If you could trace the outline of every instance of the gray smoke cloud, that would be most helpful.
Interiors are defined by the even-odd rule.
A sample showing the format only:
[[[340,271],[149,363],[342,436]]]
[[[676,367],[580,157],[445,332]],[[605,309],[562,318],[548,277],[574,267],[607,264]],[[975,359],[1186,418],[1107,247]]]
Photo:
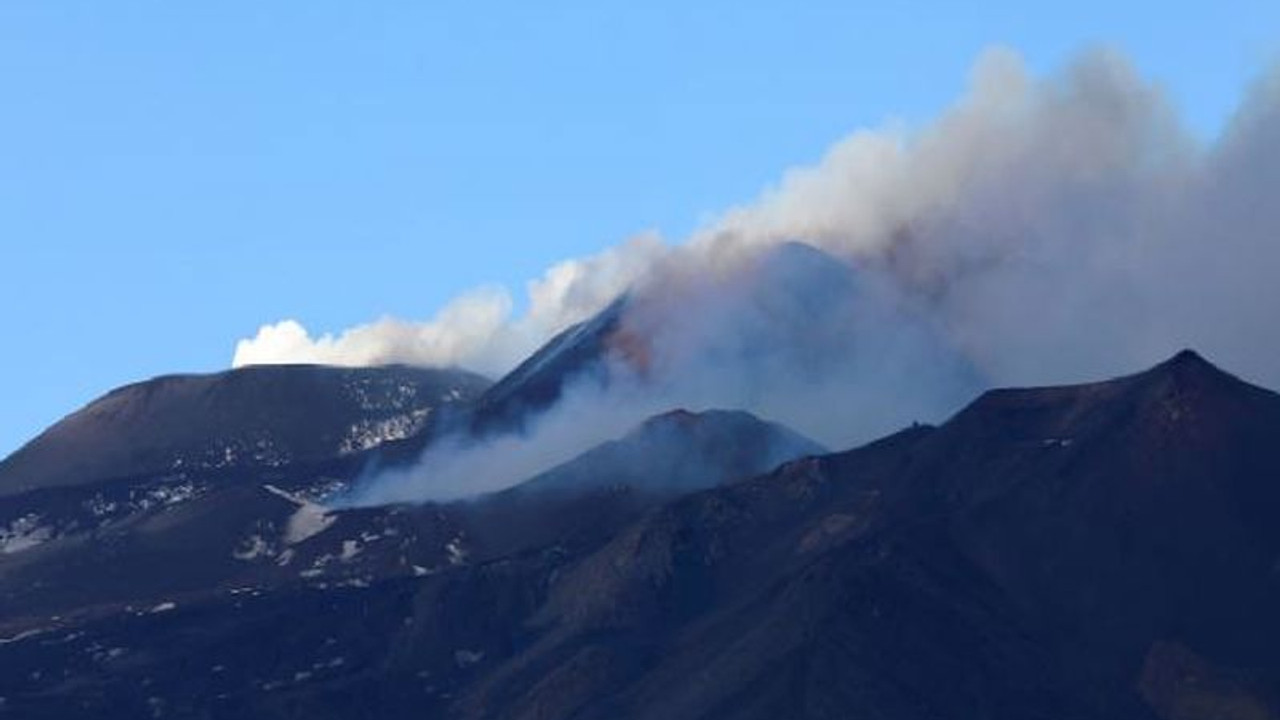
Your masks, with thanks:
[[[499,490],[546,471],[600,444],[624,435],[649,417],[676,408],[700,411],[726,408],[744,409],[780,422],[829,447],[842,447],[918,420],[935,419],[967,398],[981,383],[966,361],[943,343],[925,318],[888,295],[888,288],[857,275],[853,268],[806,246],[787,243],[713,275],[696,268],[688,275],[669,268],[634,287],[602,361],[605,372],[585,372],[573,379],[553,406],[535,415],[522,430],[478,439],[464,432],[435,441],[412,468],[387,470],[366,481],[353,500],[357,504],[453,499]]]
[[[1280,339],[1273,317],[1280,304],[1280,202],[1280,72],[1267,73],[1252,87],[1220,137],[1207,145],[1189,135],[1165,95],[1116,53],[1090,52],[1051,78],[1032,78],[1016,54],[997,48],[978,59],[966,94],[936,121],[915,131],[898,127],[856,132],[835,145],[817,165],[792,170],[753,202],[729,210],[685,242],[671,247],[653,239],[561,266],[563,281],[524,317],[491,323],[469,352],[476,366],[508,364],[559,329],[596,311],[628,287],[633,291],[622,331],[641,348],[624,353],[609,385],[578,385],[521,436],[498,439],[500,446],[429,451],[415,470],[375,485],[377,500],[434,497],[433,487],[454,487],[453,494],[502,487],[628,429],[646,414],[672,407],[741,407],[792,426],[831,447],[843,447],[915,420],[938,420],[983,386],[1069,382],[1131,372],[1189,345],[1253,381],[1280,386]],[[787,243],[800,240],[839,260],[843,273]],[[436,356],[414,345],[408,353],[378,359],[437,364]],[[238,348],[236,361],[265,357],[261,335]],[[360,358],[354,332],[321,342]],[[477,324],[447,331],[438,318],[439,333],[476,333]],[[560,311],[561,298],[575,298],[572,311]]]

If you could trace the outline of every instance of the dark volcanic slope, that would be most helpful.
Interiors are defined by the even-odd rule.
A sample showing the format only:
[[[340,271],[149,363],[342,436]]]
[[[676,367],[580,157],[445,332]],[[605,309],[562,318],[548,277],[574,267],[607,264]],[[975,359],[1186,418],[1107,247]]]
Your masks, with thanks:
[[[675,410],[649,419],[621,439],[606,443],[517,487],[520,493],[554,490],[562,491],[609,485],[626,485],[648,491],[683,492],[708,488],[731,480],[748,478],[770,470],[786,461],[827,452],[822,446],[782,425],[766,422],[744,411],[716,411],[694,412]]]
[[[905,480],[912,508],[934,507],[950,516],[949,529],[958,546],[1024,611],[1077,651],[1106,655],[1133,671],[1155,639],[1186,645],[1232,666],[1275,662],[1280,656],[1280,614],[1276,614],[1280,558],[1280,396],[1224,374],[1193,352],[1184,352],[1146,373],[1107,383],[1042,390],[1010,390],[988,393],[952,420],[930,445]]]
[[[326,493],[339,478],[290,476],[279,471],[230,473],[235,482],[198,474],[132,478],[93,485],[55,488],[0,499],[0,637],[14,617],[58,615],[86,608],[150,607],[165,600],[214,597],[230,588],[253,586],[277,587],[358,583],[439,570],[465,559],[482,562],[550,546],[592,547],[644,511],[682,493],[756,475],[792,458],[823,451],[821,447],[785,428],[740,412],[676,412],[651,419],[625,437],[597,448],[517,488],[466,502],[331,511],[308,499]]]
[[[635,519],[642,511],[687,493],[753,477],[791,460],[826,452],[820,445],[779,424],[766,422],[742,411],[707,411],[695,413],[679,409],[649,419],[620,439],[605,443],[515,487],[464,503],[456,503],[480,557],[494,557],[542,546],[581,547],[614,533],[623,522]]]
[[[355,369],[314,366],[255,366],[209,375],[167,376],[119,388],[60,421],[0,463],[0,496],[30,489],[92,483],[106,479],[168,472],[277,467],[315,462],[347,455],[416,433],[432,412],[444,406],[473,399],[489,386],[484,378],[459,370],[430,370],[395,366]]]
[[[653,357],[654,334],[662,327],[681,324],[672,314],[684,312],[710,323],[718,315],[752,317],[756,322],[717,328],[697,350],[709,357],[724,354],[737,364],[761,363],[758,372],[770,372],[767,358],[787,353],[787,366],[818,374],[832,372],[824,363],[841,362],[839,358],[814,356],[814,338],[848,331],[842,323],[831,321],[831,308],[856,304],[859,290],[853,267],[803,242],[783,244],[763,254],[734,292],[723,293],[727,307],[705,307],[707,297],[685,291],[676,299],[655,293],[622,296],[591,318],[560,333],[482,395],[475,406],[469,429],[482,434],[520,429],[528,419],[553,404],[572,383],[583,382],[608,385],[619,371],[643,378],[663,370],[651,366],[661,359]],[[805,325],[798,319],[823,319]],[[826,339],[825,350],[835,347]]]
[[[219,717],[750,720],[841,718],[983,720],[1218,720],[1280,717],[1280,457],[1280,397],[1224,374],[1194,354],[1184,353],[1145,373],[1089,386],[989,392],[939,428],[915,427],[857,450],[787,463],[769,474],[688,494],[660,504],[627,506],[591,473],[570,472],[553,487],[578,488],[573,512],[545,514],[548,505],[516,498],[500,513],[487,514],[485,503],[422,507],[401,522],[392,510],[355,510],[291,545],[286,531],[309,507],[273,492],[276,533],[251,561],[260,570],[244,583],[115,612],[101,607],[2,619],[0,694],[15,717]],[[180,548],[183,541],[161,513],[148,522],[173,539],[156,547]],[[408,553],[413,571],[382,571]],[[412,528],[431,541],[404,544]],[[658,421],[685,428],[677,414]]]
[[[623,296],[596,315],[561,332],[486,391],[478,401],[471,422],[471,430],[480,434],[520,429],[529,417],[547,408],[555,402],[569,383],[589,377],[601,383],[608,382],[608,356],[610,348],[628,303],[628,298]]]
[[[471,717],[677,718],[874,717],[887,718],[1275,718],[1280,680],[1280,532],[1273,520],[1280,508],[1280,398],[1222,373],[1192,353],[1184,353],[1149,372],[1111,382],[1074,387],[990,392],[938,430],[917,429],[853,452],[788,465],[770,477],[683,499],[654,513],[560,575],[532,618],[539,631],[518,657],[496,666],[458,708]]]

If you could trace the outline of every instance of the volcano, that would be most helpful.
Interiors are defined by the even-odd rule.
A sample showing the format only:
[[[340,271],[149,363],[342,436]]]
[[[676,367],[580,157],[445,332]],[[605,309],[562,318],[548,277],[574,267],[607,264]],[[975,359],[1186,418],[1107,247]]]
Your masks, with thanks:
[[[1267,718],[1280,712],[1279,604],[1280,395],[1239,380],[1188,350],[1140,374],[1085,385],[989,391],[939,426],[915,425],[856,449],[831,453],[784,427],[737,412],[671,412],[507,491],[456,502],[341,509],[321,505],[306,472],[273,467],[238,467],[207,483],[195,472],[187,495],[163,485],[67,484],[12,493],[3,499],[5,552],[0,558],[0,690],[4,710],[22,717],[186,717],[697,718],[1045,718],[1116,719]],[[41,534],[60,506],[79,513]]]
[[[88,484],[118,478],[195,471],[260,469],[321,462],[366,451],[388,442],[417,434],[434,412],[475,399],[491,384],[484,378],[462,370],[434,370],[392,366],[377,368],[341,368],[302,366],[253,366],[215,374],[166,376],[116,389],[55,424],[0,463],[0,495],[41,488]]]

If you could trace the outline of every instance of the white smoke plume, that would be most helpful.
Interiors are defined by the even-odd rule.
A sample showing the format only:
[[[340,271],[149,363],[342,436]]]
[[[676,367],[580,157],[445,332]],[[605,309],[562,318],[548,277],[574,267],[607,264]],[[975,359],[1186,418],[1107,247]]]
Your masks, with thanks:
[[[697,270],[689,283],[673,277],[673,271],[659,273],[661,284],[641,283],[630,295],[615,329],[609,331],[603,371],[574,375],[555,404],[529,418],[522,429],[478,437],[464,431],[433,442],[412,468],[383,471],[365,482],[353,501],[359,504],[453,499],[506,488],[626,433],[651,416],[677,407],[697,411],[739,407],[782,423],[830,447],[842,447],[918,420],[935,418],[964,400],[980,385],[963,360],[938,339],[928,320],[885,294],[887,288],[855,276],[852,268],[805,246],[788,244],[714,275]]]
[[[518,317],[513,315],[513,300],[507,289],[499,287],[478,288],[453,300],[428,322],[413,322],[388,318],[333,334],[312,335],[295,319],[262,326],[254,337],[237,342],[232,367],[267,364],[310,363],[350,366],[365,366],[396,363],[436,367],[459,366],[482,373],[501,374],[512,367],[553,334],[592,315],[627,289],[665,250],[657,235],[643,234],[591,257],[558,263],[527,285],[528,310]]]
[[[859,131],[836,144],[818,165],[792,170],[753,203],[729,210],[682,244],[669,247],[649,238],[553,270],[531,289],[531,311],[511,319],[508,300],[448,310],[426,325],[384,323],[314,340],[294,326],[273,326],[237,347],[237,363],[318,358],[330,362],[414,362],[502,369],[562,327],[600,309],[625,287],[635,287],[627,330],[647,338],[645,393],[626,384],[575,390],[524,436],[476,467],[463,452],[425,457],[404,493],[383,491],[383,499],[429,496],[433,469],[449,464],[451,474],[487,488],[502,486],[620,432],[652,404],[741,407],[786,423],[833,447],[864,439],[909,419],[938,420],[962,397],[987,385],[1064,383],[1132,371],[1189,346],[1253,380],[1280,386],[1280,336],[1275,323],[1280,291],[1280,72],[1267,73],[1249,92],[1221,136],[1207,145],[1188,134],[1161,88],[1144,80],[1117,54],[1091,52],[1055,76],[1034,79],[1014,52],[993,49],[977,61],[967,94],[926,128]],[[827,304],[758,301],[779,285],[809,289],[840,285],[824,270],[775,277],[758,271],[759,259],[798,239],[847,262],[856,281]]]

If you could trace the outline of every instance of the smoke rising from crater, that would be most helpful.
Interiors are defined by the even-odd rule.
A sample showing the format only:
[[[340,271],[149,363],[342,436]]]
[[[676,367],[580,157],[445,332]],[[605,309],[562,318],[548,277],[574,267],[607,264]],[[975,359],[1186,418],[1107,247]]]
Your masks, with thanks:
[[[625,327],[648,341],[638,360],[661,402],[742,407],[789,424],[831,446],[862,440],[907,418],[938,420],[963,395],[989,385],[1062,383],[1133,371],[1188,345],[1255,381],[1280,386],[1280,336],[1274,318],[1280,296],[1280,73],[1270,71],[1251,88],[1220,138],[1207,145],[1191,137],[1159,87],[1142,79],[1122,56],[1103,52],[1087,54],[1055,76],[1034,79],[1014,52],[996,49],[985,53],[973,68],[968,92],[926,127],[859,131],[836,143],[817,165],[793,169],[753,202],[729,210],[679,245],[644,237],[589,258],[562,263],[530,287],[530,312],[512,318],[510,298],[499,292],[467,296],[424,325],[386,320],[332,336],[311,337],[297,324],[270,325],[237,347],[235,364],[312,360],[349,364],[395,361],[422,364],[458,364],[492,372],[508,368],[554,333],[602,308],[626,288],[635,288]],[[761,260],[793,240],[817,247],[851,267],[851,289],[832,295],[823,289],[840,285],[819,262],[777,275],[759,270]],[[617,421],[590,433],[590,403],[578,392],[574,414],[587,429],[559,445],[562,454],[622,429]],[[780,299],[791,289],[805,289],[811,299],[792,306]],[[614,404],[602,390],[595,405]]]
[[[557,332],[596,313],[623,292],[666,251],[658,237],[645,234],[587,258],[563,261],[548,269],[541,278],[527,283],[528,311],[514,317],[512,296],[504,287],[484,287],[468,292],[450,302],[429,321],[416,322],[387,318],[332,334],[311,335],[299,322],[289,319],[262,326],[254,337],[240,340],[235,349],[232,367],[261,364],[304,363],[359,366],[399,363],[433,367],[457,366],[492,375],[504,373]]]

